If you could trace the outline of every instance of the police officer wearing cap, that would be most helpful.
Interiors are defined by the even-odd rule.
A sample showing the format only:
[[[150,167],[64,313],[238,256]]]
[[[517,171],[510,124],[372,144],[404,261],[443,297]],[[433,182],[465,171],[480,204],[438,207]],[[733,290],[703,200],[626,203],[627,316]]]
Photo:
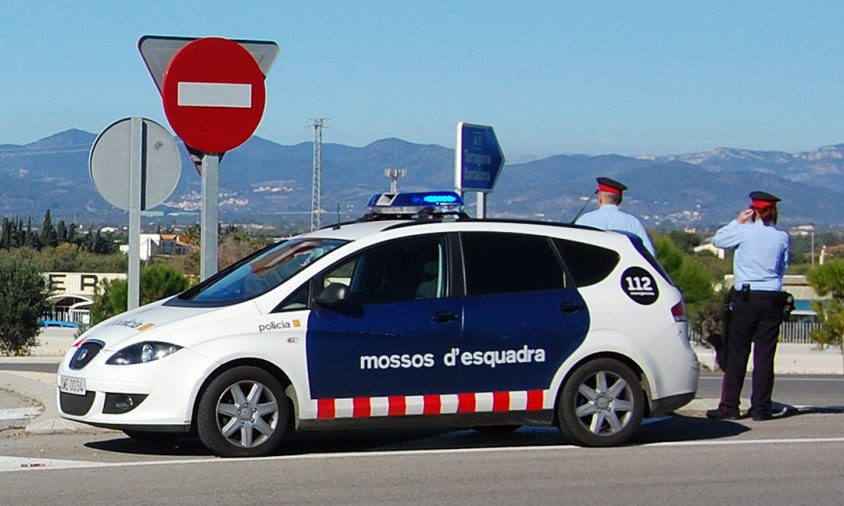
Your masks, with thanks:
[[[780,199],[766,192],[755,191],[750,193],[751,205],[728,224],[718,229],[712,241],[715,247],[735,250],[733,264],[735,283],[730,295],[731,312],[728,330],[726,367],[722,385],[722,396],[718,408],[707,411],[707,417],[714,419],[738,419],[741,393],[752,343],[754,352],[751,402],[748,414],[755,420],[771,420],[772,394],[774,379],[774,357],[787,294],[781,291],[783,277],[789,262],[790,243],[788,234],[775,227],[778,218],[777,203]]]
[[[598,209],[584,214],[575,221],[576,224],[589,226],[605,230],[621,231],[631,233],[639,237],[649,252],[655,256],[655,250],[642,223],[638,218],[619,209],[622,199],[622,192],[628,188],[619,182],[607,177],[597,177],[598,188],[596,192]]]

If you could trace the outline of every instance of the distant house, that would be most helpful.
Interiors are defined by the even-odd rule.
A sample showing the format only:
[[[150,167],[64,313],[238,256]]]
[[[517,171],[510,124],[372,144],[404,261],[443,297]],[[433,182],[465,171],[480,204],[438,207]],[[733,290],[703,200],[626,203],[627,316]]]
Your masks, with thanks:
[[[156,255],[182,255],[190,253],[195,247],[186,240],[185,237],[177,234],[140,234],[140,259],[145,261]],[[120,245],[120,251],[128,255],[129,245]]]
[[[702,244],[693,248],[693,252],[698,253],[703,252],[707,252],[712,254],[721,259],[725,258],[725,249],[715,247],[711,242],[707,242],[709,243]]]

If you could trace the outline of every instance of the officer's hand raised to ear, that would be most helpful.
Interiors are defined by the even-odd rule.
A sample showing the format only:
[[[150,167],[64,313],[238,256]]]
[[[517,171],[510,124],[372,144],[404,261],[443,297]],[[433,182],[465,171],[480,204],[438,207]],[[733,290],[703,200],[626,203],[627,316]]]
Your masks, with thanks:
[[[754,209],[745,209],[739,213],[737,219],[738,223],[743,224],[751,220],[755,213]]]

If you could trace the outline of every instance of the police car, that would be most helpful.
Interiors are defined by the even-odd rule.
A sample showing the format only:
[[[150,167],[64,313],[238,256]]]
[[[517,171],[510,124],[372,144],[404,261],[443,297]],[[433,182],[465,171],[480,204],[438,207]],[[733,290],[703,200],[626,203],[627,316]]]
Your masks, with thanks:
[[[289,432],[364,427],[438,426],[512,430],[521,425],[556,425],[571,442],[588,446],[621,445],[633,435],[643,417],[664,414],[689,402],[695,393],[700,365],[690,347],[682,295],[636,237],[577,226],[519,221],[470,219],[460,211],[462,202],[456,192],[383,194],[372,197],[369,214],[357,222],[334,225],[275,244],[242,260],[179,295],[118,315],[86,331],[66,354],[58,370],[58,406],[62,417],[97,426],[118,429],[142,441],[168,440],[194,432],[211,451],[220,456],[259,456],[274,453]]]

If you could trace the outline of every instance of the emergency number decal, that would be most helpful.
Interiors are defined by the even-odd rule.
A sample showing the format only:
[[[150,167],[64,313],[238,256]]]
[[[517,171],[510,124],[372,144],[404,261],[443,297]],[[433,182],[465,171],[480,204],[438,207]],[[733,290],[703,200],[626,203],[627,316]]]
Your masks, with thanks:
[[[658,290],[656,282],[652,275],[644,269],[640,267],[630,267],[622,274],[621,283],[622,290],[634,301],[643,305],[649,305],[654,303],[658,298]]]

